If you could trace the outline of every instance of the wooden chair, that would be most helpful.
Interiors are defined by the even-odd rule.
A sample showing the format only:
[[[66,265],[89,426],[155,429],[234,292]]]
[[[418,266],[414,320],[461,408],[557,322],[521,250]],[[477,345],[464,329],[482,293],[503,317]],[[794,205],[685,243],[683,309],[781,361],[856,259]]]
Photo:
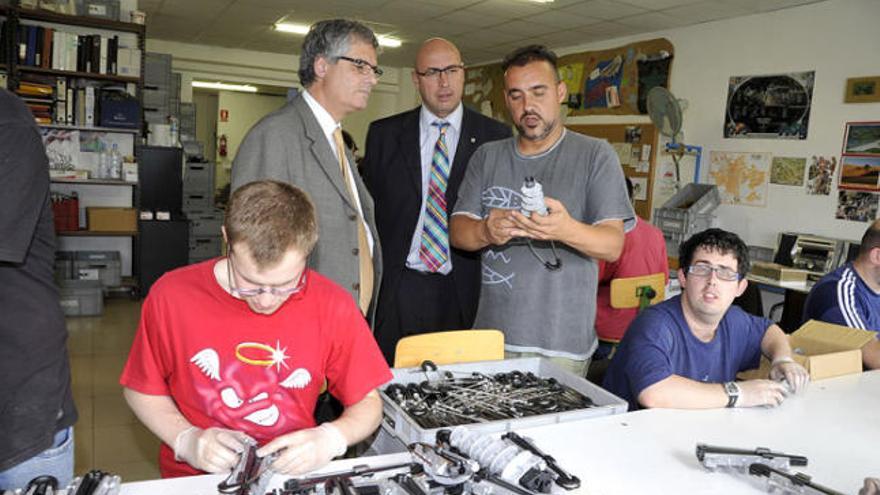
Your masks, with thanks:
[[[416,367],[426,360],[430,360],[437,365],[492,360],[499,360],[504,359],[504,335],[500,330],[487,329],[483,330],[463,330],[436,332],[416,335],[405,337],[399,340],[396,347],[394,363],[394,368]]]
[[[619,309],[636,308],[640,311],[649,306],[665,300],[666,275],[662,273],[650,274],[652,275],[612,279],[610,286],[610,303],[612,308]],[[610,344],[612,349],[606,358],[599,360],[593,360],[588,371],[587,377],[591,382],[601,385],[603,379],[608,366],[615,353],[618,340],[610,339],[600,339],[601,343]]]

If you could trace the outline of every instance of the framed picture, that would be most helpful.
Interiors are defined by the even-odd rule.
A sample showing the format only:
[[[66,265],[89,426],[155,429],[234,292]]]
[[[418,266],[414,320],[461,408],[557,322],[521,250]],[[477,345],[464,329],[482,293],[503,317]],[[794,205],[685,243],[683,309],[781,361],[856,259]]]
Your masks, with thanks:
[[[872,122],[848,122],[846,125],[842,154],[869,156],[880,156],[880,121],[874,121]]]
[[[805,140],[807,135],[815,76],[815,71],[757,76],[732,76],[729,81],[727,104],[725,111],[724,138],[763,139],[782,139]]]
[[[880,76],[871,77],[847,78],[846,92],[844,102],[849,103],[880,102]]]
[[[854,189],[874,191],[880,191],[880,156],[874,157],[844,155],[841,159],[840,175],[838,186],[841,189]]]

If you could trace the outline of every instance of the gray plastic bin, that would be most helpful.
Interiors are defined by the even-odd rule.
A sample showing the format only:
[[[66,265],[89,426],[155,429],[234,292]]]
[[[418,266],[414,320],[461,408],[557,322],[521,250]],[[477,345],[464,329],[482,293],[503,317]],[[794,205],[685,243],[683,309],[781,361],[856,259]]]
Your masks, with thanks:
[[[75,278],[80,279],[99,280],[104,288],[117,287],[121,285],[121,259],[119,251],[77,251],[74,263],[74,272]]]
[[[220,256],[222,248],[221,236],[197,236],[195,237],[191,236],[189,242],[189,262],[193,263]]]
[[[97,316],[103,314],[103,296],[102,285],[99,280],[65,280],[59,285],[60,297],[60,303],[65,316]]]
[[[556,379],[561,383],[592,399],[596,406],[591,408],[505,420],[468,424],[464,426],[485,433],[503,432],[523,428],[623,413],[627,411],[628,405],[625,401],[605,390],[557,366],[548,360],[537,358],[514,359],[440,366],[438,371],[465,372],[469,373],[476,371],[487,374],[515,371],[532,372],[539,377]],[[386,395],[382,386],[380,393],[383,403],[383,413],[382,428],[388,433],[405,443],[422,442],[434,443],[436,432],[441,428],[431,429],[423,429],[392,399]],[[398,368],[392,370],[393,376],[391,383],[406,384],[439,378],[437,372],[424,372],[417,368]]]
[[[203,211],[195,211],[187,212],[187,217],[190,222],[190,234],[191,238],[198,237],[215,237],[220,235],[222,225],[224,218],[223,210],[217,209]]]
[[[184,194],[191,194],[212,196],[214,191],[214,175],[215,167],[213,163],[207,162],[203,163],[199,162],[187,162],[184,170],[183,183],[183,190]]]

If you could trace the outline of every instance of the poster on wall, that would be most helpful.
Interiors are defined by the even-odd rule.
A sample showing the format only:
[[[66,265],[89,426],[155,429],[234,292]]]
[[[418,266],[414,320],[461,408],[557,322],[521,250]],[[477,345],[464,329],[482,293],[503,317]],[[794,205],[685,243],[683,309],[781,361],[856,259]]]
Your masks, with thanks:
[[[798,186],[803,186],[806,167],[806,158],[796,157],[773,157],[771,167],[770,183],[779,185]]]
[[[826,158],[822,156],[811,156],[807,184],[807,193],[811,195],[830,195],[832,181],[837,163],[837,157]]]
[[[600,61],[590,73],[586,79],[583,100],[583,108],[612,108],[620,106],[620,89],[623,70],[623,58],[620,54],[610,59]]]
[[[838,219],[861,222],[868,222],[872,221],[877,217],[878,205],[878,194],[869,192],[845,191],[839,191],[838,198],[838,205],[835,216]]]
[[[870,157],[847,155],[842,155],[840,165],[840,175],[838,185],[839,189],[853,189],[875,191],[880,191],[880,156],[874,157]]]
[[[738,152],[710,151],[710,178],[718,187],[721,194],[722,203],[735,205],[762,206],[766,205],[767,187],[772,155],[768,153]]]
[[[815,71],[793,73],[752,76],[734,76],[730,78],[724,125],[724,138],[732,138],[786,139],[805,140],[807,136]]]
[[[847,122],[844,138],[843,154],[854,154],[861,155],[880,156],[880,122]]]

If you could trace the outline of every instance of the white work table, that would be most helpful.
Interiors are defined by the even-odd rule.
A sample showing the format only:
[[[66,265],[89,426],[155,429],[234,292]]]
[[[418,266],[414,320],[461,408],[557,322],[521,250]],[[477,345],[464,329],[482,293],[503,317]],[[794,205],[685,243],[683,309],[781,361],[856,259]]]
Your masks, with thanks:
[[[648,410],[518,430],[520,434],[533,438],[538,446],[557,459],[560,465],[581,478],[583,486],[572,494],[625,494],[648,493],[691,494],[722,494],[727,495],[765,493],[760,482],[742,475],[705,471],[695,457],[696,443],[749,449],[766,447],[776,451],[807,456],[809,466],[793,469],[811,475],[816,483],[846,493],[857,493],[864,477],[880,475],[880,370],[815,382],[801,395],[792,397],[776,408],[724,409],[702,411]],[[122,495],[143,495],[160,493],[164,495],[213,495],[223,476],[215,475],[123,484]],[[334,461],[324,472],[339,471],[358,464],[392,464],[406,458],[406,454]],[[277,476],[269,487],[280,487],[284,480]]]

